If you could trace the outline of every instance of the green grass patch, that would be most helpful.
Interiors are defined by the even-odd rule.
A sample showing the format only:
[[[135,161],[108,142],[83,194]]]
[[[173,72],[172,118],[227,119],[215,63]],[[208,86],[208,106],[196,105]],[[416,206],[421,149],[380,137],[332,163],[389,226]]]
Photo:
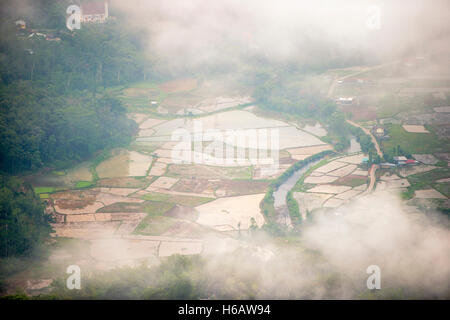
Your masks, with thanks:
[[[434,188],[438,191],[445,195],[446,197],[450,197],[450,183],[436,183],[435,185],[434,183]]]
[[[164,217],[163,214],[172,209],[176,205],[172,203],[153,201],[147,201],[143,207],[143,211],[147,213],[147,215],[135,229],[134,233],[138,234],[151,235],[158,235],[168,230],[173,224],[177,220],[169,217]]]
[[[418,184],[420,183],[429,185],[440,179],[447,178],[450,176],[450,169],[448,168],[439,168],[426,172],[419,173],[412,175],[408,176],[407,178],[411,185],[412,184]]]
[[[56,189],[53,187],[34,187],[34,192],[39,195],[40,194],[46,194],[54,192]]]
[[[408,132],[400,125],[386,125],[387,129],[389,133],[390,139],[383,141],[382,144],[383,152],[388,153],[392,153],[394,148],[400,145],[401,149],[408,154],[418,153],[419,154],[441,152],[447,152],[449,140],[439,140],[437,136],[433,132],[427,133],[412,133]]]
[[[144,202],[143,211],[147,213],[148,215],[153,217],[162,215],[176,206],[172,203],[153,201]]]
[[[78,181],[76,184],[76,188],[78,189],[83,188],[87,188],[91,186],[92,186],[92,182],[90,181]]]
[[[407,179],[411,185],[407,190],[402,193],[402,197],[405,199],[411,199],[414,195],[414,190],[433,188],[445,195],[445,196],[450,197],[450,183],[437,183],[436,180],[446,178],[450,176],[450,168],[438,168],[431,171],[416,174],[408,176]]]
[[[160,235],[164,233],[170,229],[177,221],[176,219],[168,217],[160,216],[152,216],[148,215],[137,227],[134,232],[135,234],[148,235]]]
[[[49,194],[45,193],[41,193],[43,194],[39,194],[40,199],[49,199]]]

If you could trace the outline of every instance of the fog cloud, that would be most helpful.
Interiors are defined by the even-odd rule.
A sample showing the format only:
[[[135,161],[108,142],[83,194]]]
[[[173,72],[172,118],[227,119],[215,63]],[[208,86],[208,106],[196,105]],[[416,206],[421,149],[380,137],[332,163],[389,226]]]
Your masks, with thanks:
[[[423,40],[431,42],[445,35],[449,30],[448,20],[450,9],[448,1],[430,1],[416,0],[411,1],[343,0],[339,1],[325,0],[314,1],[296,0],[259,1],[255,0],[193,0],[189,1],[177,0],[166,1],[158,0],[132,0],[128,1],[112,1],[114,6],[125,12],[129,18],[129,22],[150,31],[149,50],[167,59],[173,67],[197,67],[203,64],[237,64],[241,56],[261,55],[273,62],[288,60],[300,61],[314,55],[318,55],[324,60],[346,55],[353,56],[361,54],[378,58],[391,58],[410,53],[412,49],[427,51],[432,46],[423,47]],[[367,28],[367,20],[374,13],[367,8],[374,6],[380,9],[380,30]]]
[[[369,293],[366,284],[368,276],[366,269],[372,265],[379,266],[381,271],[381,289],[376,293],[385,298],[450,298],[450,232],[437,215],[428,216],[404,205],[397,196],[376,191],[373,195],[367,196],[317,218],[314,223],[304,228],[300,243],[292,246],[273,245],[273,239],[266,239],[259,242],[258,249],[249,247],[239,254],[239,250],[228,252],[224,251],[224,242],[220,242],[219,249],[214,256],[211,249],[208,261],[209,271],[208,278],[225,292],[236,290],[242,295],[251,294],[248,289],[240,291],[227,282],[240,283],[247,281],[257,283],[257,289],[253,294],[258,298],[301,298],[322,299],[367,298]]]

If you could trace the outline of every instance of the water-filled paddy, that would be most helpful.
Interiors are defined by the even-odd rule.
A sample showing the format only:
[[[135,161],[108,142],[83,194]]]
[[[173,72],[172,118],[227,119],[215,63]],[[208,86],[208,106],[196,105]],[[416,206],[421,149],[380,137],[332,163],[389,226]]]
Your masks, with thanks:
[[[113,178],[117,177],[138,176],[147,176],[147,171],[150,167],[153,159],[151,156],[147,156],[137,152],[120,149],[113,151],[113,156],[99,164],[96,168],[97,173],[100,178]]]

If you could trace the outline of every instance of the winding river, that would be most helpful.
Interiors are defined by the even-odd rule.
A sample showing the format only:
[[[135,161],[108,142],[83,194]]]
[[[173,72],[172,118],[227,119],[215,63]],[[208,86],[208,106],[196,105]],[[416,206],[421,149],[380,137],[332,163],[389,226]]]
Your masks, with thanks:
[[[278,215],[277,222],[284,225],[291,226],[291,221],[289,211],[287,206],[287,202],[286,197],[289,191],[294,187],[297,182],[307,170],[322,160],[321,158],[317,160],[313,161],[306,164],[301,168],[294,172],[292,176],[288,178],[285,182],[281,184],[277,190],[273,193],[274,201],[274,206],[275,210]]]

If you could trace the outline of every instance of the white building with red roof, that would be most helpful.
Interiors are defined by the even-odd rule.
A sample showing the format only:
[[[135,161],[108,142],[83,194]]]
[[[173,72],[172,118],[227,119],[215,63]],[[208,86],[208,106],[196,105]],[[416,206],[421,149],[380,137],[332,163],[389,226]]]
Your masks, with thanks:
[[[104,23],[108,19],[109,15],[108,2],[106,1],[88,1],[81,4],[81,23]]]

